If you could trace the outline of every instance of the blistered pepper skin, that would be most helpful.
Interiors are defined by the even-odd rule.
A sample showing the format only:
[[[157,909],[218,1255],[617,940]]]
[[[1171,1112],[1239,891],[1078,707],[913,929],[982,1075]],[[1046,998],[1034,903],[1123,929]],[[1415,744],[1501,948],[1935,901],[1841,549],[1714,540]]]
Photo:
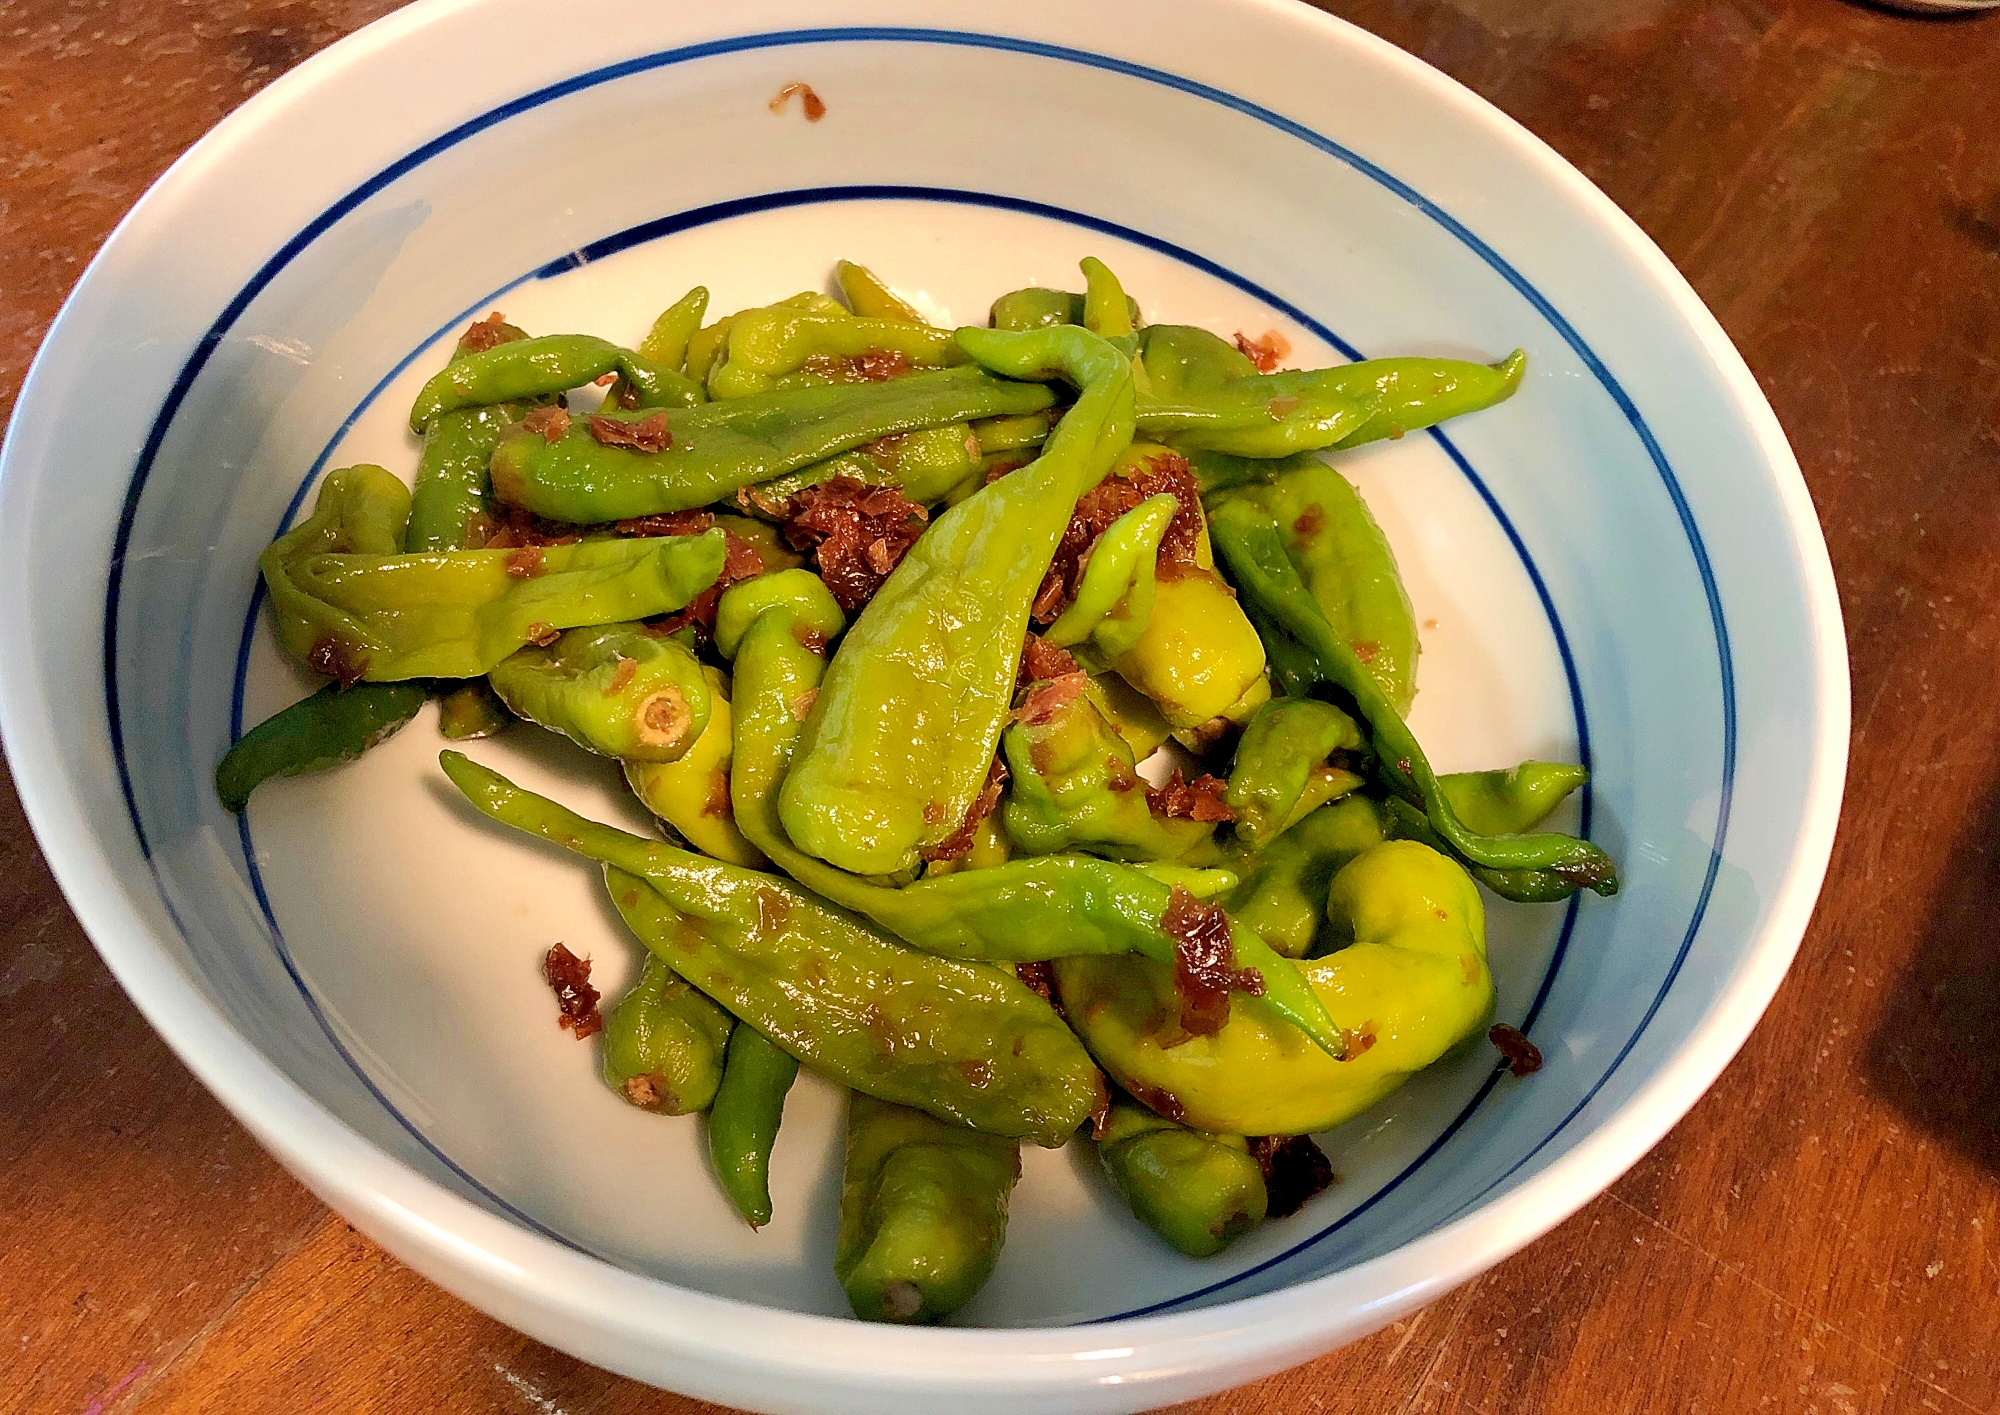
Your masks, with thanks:
[[[606,864],[613,903],[635,934],[682,977],[794,1056],[847,1086],[975,1128],[1058,1147],[1103,1102],[1102,1079],[1080,1044],[1040,997],[999,968],[938,958],[901,946],[786,879],[719,862],[601,825],[521,788],[449,750],[439,758],[448,776],[477,808],[494,819]]]
[[[513,430],[494,448],[491,481],[498,500],[550,519],[575,524],[592,524],[697,508],[731,497],[738,488],[775,480],[882,438],[990,416],[1036,412],[1054,400],[1041,385],[996,379],[976,368],[952,368],[918,373],[880,383],[836,384],[787,389],[665,413],[611,411],[601,415],[626,424],[663,416],[666,445],[658,453],[605,444],[592,433],[589,418],[573,418],[555,440],[525,427]]]
[[[774,792],[799,734],[800,705],[811,701],[825,666],[820,652],[799,636],[796,621],[784,605],[767,607],[744,636],[736,660],[737,757],[730,780],[737,821],[747,837],[803,885],[842,907],[866,916],[916,947],[947,957],[1008,962],[1045,960],[1060,953],[1136,952],[1172,963],[1176,944],[1160,925],[1176,884],[1205,900],[1236,886],[1230,872],[1157,865],[1146,869],[1080,855],[1012,859],[977,870],[940,874],[894,889],[838,870],[798,850],[785,835],[775,809]],[[1233,967],[1257,972],[1273,1010],[1332,1052],[1343,1045],[1303,977],[1248,930],[1232,929]]]
[[[724,1054],[735,1020],[723,1009],[683,981],[662,961],[648,954],[639,981],[604,1018],[603,1076],[607,1084],[632,1105],[668,1116],[704,1112],[712,1102],[722,1078]]]
[[[1275,465],[1262,482],[1217,494],[1216,500],[1239,499],[1255,504],[1275,519],[1286,551],[1327,620],[1375,677],[1398,714],[1407,715],[1414,699],[1420,646],[1416,617],[1389,544],[1357,491],[1341,474],[1310,455]]]
[[[1333,926],[1354,940],[1336,952],[1301,966],[1329,1013],[1350,1038],[1347,1060],[1335,1061],[1271,1015],[1260,999],[1233,996],[1229,1021],[1212,1037],[1176,1035],[1170,1021],[1178,1014],[1172,974],[1147,960],[1092,958],[1058,959],[1054,970],[1068,1017],[1115,1080],[1173,1118],[1198,1129],[1234,1134],[1304,1134],[1323,1130],[1361,1113],[1485,1025],[1493,1006],[1493,983],[1485,961],[1483,906],[1473,881],[1453,861],[1413,841],[1388,841],[1355,856],[1332,880],[1327,911]]]
[[[983,488],[933,521],[855,621],[821,687],[778,799],[785,833],[805,852],[855,874],[890,875],[910,871],[957,829],[983,785],[1009,706],[1031,604],[1078,496],[1101,480],[1130,438],[1131,375],[1126,361],[1098,337],[1064,326],[1023,335],[964,329],[958,339],[981,364],[1012,377],[1066,375],[1083,389],[1036,462]]]
[[[967,1303],[990,1276],[1004,1243],[1009,1196],[1020,1174],[1019,1148],[1009,1141],[946,1125],[925,1114],[856,1094],[850,1098],[835,1271],[859,1319],[925,1325],[941,1320]]]
[[[552,645],[524,647],[494,667],[488,679],[494,689],[514,714],[564,735],[589,751],[633,762],[673,762],[685,755],[706,729],[711,710],[710,693],[699,662],[685,646],[636,622],[567,630]]]
[[[1215,1135],[1182,1127],[1130,1102],[1115,1102],[1097,1143],[1100,1164],[1139,1218],[1175,1248],[1191,1257],[1212,1257],[1265,1219],[1268,1197],[1261,1170],[1242,1137]]]
[[[1602,849],[1589,842],[1558,834],[1485,835],[1462,824],[1415,738],[1368,669],[1329,624],[1287,556],[1275,521],[1258,506],[1234,499],[1214,506],[1209,524],[1245,600],[1310,658],[1313,677],[1351,696],[1369,733],[1375,771],[1396,794],[1426,819],[1442,843],[1468,864],[1495,870],[1538,872],[1546,882],[1611,895],[1619,889],[1616,867]]]
[[[1225,801],[1236,812],[1236,839],[1251,850],[1263,847],[1330,800],[1363,784],[1360,777],[1333,760],[1337,754],[1359,751],[1364,742],[1358,725],[1344,712],[1330,704],[1307,698],[1284,698],[1267,703],[1248,721],[1233,758]]]
[[[1213,836],[1214,824],[1154,815],[1130,749],[1086,696],[1079,695],[1056,707],[1009,724],[1001,741],[1013,778],[1001,816],[1009,838],[1023,855],[1051,855],[1073,849],[1121,860],[1179,860]]]
[[[281,642],[297,658],[372,682],[424,677],[469,678],[484,675],[517,649],[559,630],[662,615],[684,606],[719,575],[726,550],[722,534],[588,541],[523,551],[484,550],[415,555],[355,554],[323,549],[337,538],[338,507],[328,517],[325,492],[313,519],[275,542],[260,559]]]

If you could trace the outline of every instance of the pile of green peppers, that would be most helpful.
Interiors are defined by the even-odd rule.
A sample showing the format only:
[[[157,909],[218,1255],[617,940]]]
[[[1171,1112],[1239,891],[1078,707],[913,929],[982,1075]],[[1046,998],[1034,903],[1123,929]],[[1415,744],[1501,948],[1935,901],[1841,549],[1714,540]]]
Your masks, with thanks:
[[[1417,686],[1418,624],[1387,539],[1327,454],[1492,406],[1519,387],[1525,360],[1384,359],[1317,370],[1261,371],[1245,348],[1191,325],[1148,324],[1110,269],[1086,259],[1083,292],[1023,288],[995,300],[988,327],[936,328],[866,268],[841,261],[831,287],[707,320],[707,291],[690,290],[631,348],[588,335],[529,335],[493,316],[472,326],[414,401],[415,486],[371,465],[331,472],[309,516],[260,558],[278,641],[327,685],[241,736],[215,769],[220,801],[241,812],[260,783],[349,763],[436,702],[441,733],[462,742],[526,721],[616,762],[661,829],[648,839],[579,816],[452,749],[442,771],[478,814],[593,862],[643,958],[637,982],[602,1018],[601,1074],[626,1102],[663,1115],[703,1115],[716,1179],[747,1224],[771,1222],[770,1158],[801,1066],[850,1091],[835,1274],[864,1320],[938,1322],[970,1302],[999,1260],[1023,1142],[1058,1148],[1087,1131],[1108,1185],[1140,1221],[1189,1257],[1209,1257],[1301,1200],[1272,1177],[1273,1137],[1309,1136],[1355,1116],[1486,1028],[1495,1007],[1480,888],[1521,903],[1616,891],[1616,868],[1594,844],[1539,828],[1588,775],[1555,762],[1439,776],[1405,722]],[[772,525],[837,478],[896,491],[923,527],[858,611]]]

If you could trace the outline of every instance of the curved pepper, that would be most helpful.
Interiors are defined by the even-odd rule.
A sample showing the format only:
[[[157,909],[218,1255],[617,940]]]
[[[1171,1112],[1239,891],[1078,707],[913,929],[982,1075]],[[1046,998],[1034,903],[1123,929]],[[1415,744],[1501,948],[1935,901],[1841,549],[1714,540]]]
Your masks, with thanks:
[[[705,287],[696,286],[663,311],[639,345],[638,353],[653,364],[670,369],[680,369],[685,362],[689,341],[698,329],[708,303],[709,294]]]
[[[1004,294],[993,302],[989,316],[989,326],[1004,331],[1019,332],[1085,323],[1086,295],[1038,287],[1029,287]],[[1139,316],[1137,304],[1127,298],[1128,320],[1136,326]]]
[[[1130,376],[1128,363],[1098,337],[1066,326],[1025,335],[962,329],[958,340],[981,364],[1012,377],[1049,377],[1062,370],[1083,389],[1036,462],[981,489],[936,518],[852,625],[819,693],[778,802],[785,830],[801,850],[856,873],[884,875],[910,870],[957,829],[981,789],[1009,706],[1030,607],[1078,497],[1103,477],[1130,437]]]
[[[1245,598],[1314,657],[1316,678],[1352,696],[1368,729],[1378,771],[1396,792],[1418,807],[1453,853],[1472,864],[1499,870],[1544,870],[1572,886],[1610,895],[1618,889],[1616,867],[1596,845],[1559,834],[1481,835],[1462,825],[1417,742],[1366,666],[1332,629],[1286,556],[1276,523],[1257,507],[1233,500],[1214,508],[1210,520],[1216,543]]]
[[[1276,952],[1293,959],[1307,957],[1319,940],[1330,880],[1349,860],[1385,839],[1384,825],[1374,800],[1351,796],[1312,812],[1278,838],[1236,865],[1241,870],[1240,884],[1224,903],[1234,919],[1260,936]]]
[[[599,442],[589,418],[573,418],[553,442],[525,426],[505,435],[493,453],[490,478],[497,498],[549,519],[575,524],[592,524],[690,509],[726,498],[742,486],[771,481],[881,438],[988,416],[1034,412],[1054,401],[1048,388],[1000,379],[975,368],[955,368],[920,373],[879,383],[839,384],[788,389],[692,408],[652,413],[613,412],[599,415],[626,424],[662,418],[663,451],[649,452]]]
[[[857,1318],[914,1325],[939,1321],[967,1303],[990,1276],[1004,1243],[1009,1195],[1020,1174],[1019,1148],[1011,1142],[946,1125],[922,1113],[857,1094],[850,1097],[835,1272]]]
[[[867,267],[843,259],[837,262],[835,268],[835,282],[852,313],[861,318],[919,324],[926,324],[921,314],[911,305],[899,297]]]
[[[731,706],[726,681],[718,670],[703,666],[711,711],[705,728],[688,752],[677,761],[664,763],[622,762],[625,780],[647,809],[674,829],[698,851],[730,863],[755,868],[768,864],[766,857],[746,840],[735,824],[729,791],[729,775],[733,743]]]
[[[1332,446],[1363,427],[1376,409],[1378,394],[1366,379],[1318,376],[1340,370],[1259,375],[1245,355],[1209,332],[1188,326],[1151,326],[1137,337],[1140,377],[1134,415],[1141,436],[1169,443],[1180,451],[1214,450],[1250,457],[1278,457]]]
[[[1375,393],[1375,410],[1366,423],[1334,445],[1342,449],[1385,438],[1392,438],[1506,401],[1517,390],[1525,369],[1526,353],[1518,349],[1497,364],[1488,365],[1465,361],[1413,358],[1385,358],[1366,361],[1338,370],[1352,386],[1365,382]]]
[[[568,630],[548,647],[529,645],[494,666],[487,680],[513,713],[563,735],[592,752],[637,762],[672,762],[684,756],[702,734],[710,717],[710,697],[700,664],[686,647],[635,622]]]
[[[1331,760],[1336,754],[1360,750],[1363,741],[1360,729],[1348,715],[1333,705],[1306,698],[1287,698],[1266,703],[1246,725],[1232,763],[1225,800],[1236,814],[1236,839],[1253,851],[1269,843],[1327,802],[1362,785],[1362,778]]]
[[[1079,263],[1086,280],[1082,317],[1084,328],[1109,340],[1129,339],[1136,331],[1135,303],[1130,300],[1116,276],[1102,261],[1094,257],[1086,257]]]
[[[1285,550],[1331,626],[1369,668],[1399,715],[1406,715],[1415,696],[1419,639],[1415,614],[1389,545],[1358,492],[1342,475],[1313,456],[1303,456],[1275,465],[1261,483],[1219,493],[1212,500],[1239,499],[1255,504],[1276,520]]]
[[[1586,768],[1531,760],[1509,770],[1451,774],[1439,778],[1440,789],[1466,827],[1488,835],[1513,834],[1535,829],[1568,795],[1589,779]],[[1576,885],[1562,875],[1543,869],[1493,869],[1477,865],[1470,867],[1474,877],[1505,899],[1525,903],[1557,902],[1573,895]],[[1399,837],[1414,839],[1438,849],[1447,848],[1427,817],[1407,802],[1392,798],[1381,807],[1386,828]]]
[[[538,336],[497,345],[454,361],[424,384],[413,406],[410,419],[412,430],[423,434],[435,417],[465,408],[496,405],[556,395],[588,384],[607,374],[618,374],[635,393],[640,407],[691,407],[704,400],[700,387],[680,373],[595,336],[571,334]]]
[[[526,408],[511,403],[441,414],[430,419],[423,435],[408,522],[400,548],[411,553],[474,548],[485,540],[481,528],[487,523],[488,461],[503,432],[521,417]],[[485,337],[512,344],[529,337],[511,324],[474,326],[496,332]],[[478,353],[462,335],[450,362],[459,363]]]
[[[214,776],[216,791],[226,809],[240,814],[255,787],[274,777],[314,773],[354,759],[393,734],[414,717],[429,696],[427,683],[397,683],[343,688],[331,683],[251,729],[235,742],[217,766]]]
[[[1102,1080],[1075,1037],[1036,994],[998,968],[934,957],[894,943],[790,881],[692,854],[593,822],[520,788],[454,751],[439,757],[447,775],[476,807],[496,820],[605,863],[615,906],[640,939],[674,971],[791,1054],[850,1087],[972,1127],[1059,1147],[1103,1102]]]
[[[1115,673],[1090,674],[1083,692],[1130,750],[1135,761],[1144,761],[1173,735],[1174,730],[1151,700]]]
[[[773,1212],[768,1178],[770,1154],[781,1122],[785,1099],[798,1073],[798,1061],[769,1040],[753,1026],[738,1024],[730,1038],[724,1071],[709,1114],[708,1135],[711,1160],[724,1190],[753,1229],[769,1222]]]
[[[919,948],[946,957],[1016,962],[1045,960],[1061,953],[1140,953],[1173,963],[1175,942],[1161,926],[1177,884],[1202,899],[1235,887],[1235,876],[1225,871],[1199,871],[1163,865],[1142,869],[1074,854],[1011,860],[980,869],[929,877],[900,888],[888,888],[840,871],[798,850],[784,834],[775,810],[775,794],[800,732],[801,707],[811,702],[825,667],[820,653],[798,634],[796,618],[784,606],[773,606],[758,617],[739,646],[735,667],[738,753],[729,780],[738,823],[748,838],[802,884],[838,905],[864,915]],[[1268,1005],[1320,1045],[1337,1051],[1342,1043],[1298,971],[1246,929],[1234,927],[1231,967],[1257,973]]]
[[[1130,749],[1072,680],[1076,696],[1059,702],[1061,683],[1031,687],[1028,709],[1003,732],[1002,745],[1013,777],[1001,814],[1008,837],[1025,854],[1046,856],[1074,848],[1115,859],[1178,860],[1213,837],[1214,824],[1154,815]],[[1045,693],[1049,706],[1037,708],[1037,693]]]
[[[1115,1080],[1167,1116],[1199,1129],[1232,1134],[1305,1134],[1329,1128],[1368,1108],[1486,1024],[1495,994],[1485,959],[1483,907],[1471,879],[1452,860],[1412,841],[1389,841],[1355,856],[1332,880],[1328,919],[1355,942],[1302,967],[1322,1001],[1349,1038],[1348,1059],[1339,1062],[1310,1046],[1255,998],[1233,997],[1230,1020],[1212,1037],[1175,1033],[1176,1002],[1171,974],[1148,960],[1093,958],[1058,959],[1053,968],[1068,1017]]]
[[[1232,593],[1211,570],[1194,569],[1156,583],[1153,612],[1131,648],[1111,663],[1118,674],[1152,701],[1175,729],[1194,729],[1218,717],[1243,717],[1269,697],[1264,644]]]
[[[725,552],[722,534],[590,541],[525,550],[483,550],[411,555],[347,552],[357,541],[356,520],[378,523],[392,511],[407,514],[408,492],[381,468],[362,466],[334,473],[323,487],[313,517],[274,543],[260,559],[281,640],[291,654],[344,680],[384,681],[423,677],[468,678],[483,675],[516,650],[557,630],[666,614],[683,606],[718,577]],[[385,523],[368,532],[370,544],[394,543]]]
[[[711,397],[726,400],[769,391],[781,377],[807,370],[812,359],[835,361],[882,354],[897,355],[913,367],[935,368],[964,363],[965,357],[948,331],[899,319],[863,318],[848,313],[824,314],[774,307],[742,312],[732,323],[719,358],[710,368],[706,384]]]
[[[783,605],[794,615],[798,629],[818,637],[823,645],[838,637],[846,625],[845,615],[819,576],[810,570],[798,568],[760,575],[730,586],[719,601],[715,632],[716,650],[727,660],[735,657],[745,632],[766,609]]]
[[[1162,494],[1150,498],[1108,526],[1094,544],[1074,600],[1042,635],[1057,646],[1068,647],[1090,639],[1099,653],[1114,659],[1134,647],[1149,623],[1156,596],[1156,558],[1160,539],[1179,506],[1175,496]]]
[[[1139,1218],[1181,1252],[1194,1257],[1213,1256],[1264,1220],[1268,1192],[1260,1168],[1242,1136],[1215,1135],[1182,1127],[1136,1104],[1116,1102],[1096,1143],[1100,1164]]]
[[[603,1072],[606,1083],[634,1106],[666,1115],[689,1114],[707,1110],[723,1077],[723,1056],[735,1024],[730,1014],[677,976],[663,961],[648,953],[638,982],[604,1019]]]

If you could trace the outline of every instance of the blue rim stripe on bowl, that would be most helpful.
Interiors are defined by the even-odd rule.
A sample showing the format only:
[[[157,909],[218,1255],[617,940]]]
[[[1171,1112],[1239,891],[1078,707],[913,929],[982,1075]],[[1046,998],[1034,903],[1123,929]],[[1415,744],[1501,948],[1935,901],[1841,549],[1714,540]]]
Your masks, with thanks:
[[[737,37],[652,54],[579,75],[496,107],[408,153],[334,203],[283,245],[233,298],[184,363],[143,445],[124,501],[109,568],[106,603],[104,668],[108,729],[120,783],[137,840],[164,902],[166,895],[138,808],[124,749],[117,688],[117,622],[123,566],[144,485],[181,403],[227,331],[284,266],[358,204],[396,179],[481,130],[573,92],[657,68],[735,52],[820,43],[895,42],[986,48],[1032,55],[1122,74],[1211,101],[1286,133],[1343,162],[1414,206],[1474,252],[1535,308],[1584,363],[1627,419],[1658,472],[1686,535],[1704,590],[1716,639],[1723,709],[1723,743],[1720,799],[1708,868],[1681,946],[1645,1016],[1606,1071],[1571,1112],[1529,1154],[1481,1194],[1489,1193],[1561,1133],[1601,1090],[1641,1039],[1672,987],[1697,935],[1719,870],[1733,792],[1737,730],[1733,664],[1719,588],[1691,509],[1653,433],[1614,375],[1544,295],[1491,247],[1438,205],[1366,158],[1282,115],[1210,85],[1129,61],[1041,42],[947,30],[860,27],[800,30]],[[1119,1315],[1132,1317],[1190,1301],[1230,1285],[1223,1283],[1171,1301]],[[1284,1260],[1332,1233],[1331,1228],[1286,1253],[1230,1280],[1235,1282]],[[1413,1171],[1451,1136],[1448,1130],[1396,1183]],[[1554,975],[1553,965],[1534,1006],[1538,1011]],[[1576,915],[1573,901],[1563,929],[1565,942]],[[1552,614],[1545,588],[1531,567],[1538,591]],[[1472,471],[1446,442],[1463,471]]]

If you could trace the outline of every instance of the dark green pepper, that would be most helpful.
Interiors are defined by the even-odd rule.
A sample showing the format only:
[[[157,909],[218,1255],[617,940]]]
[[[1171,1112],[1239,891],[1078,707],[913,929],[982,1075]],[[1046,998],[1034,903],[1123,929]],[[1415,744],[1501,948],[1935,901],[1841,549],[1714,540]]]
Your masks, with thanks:
[[[599,824],[518,787],[453,751],[439,757],[446,773],[473,804],[494,819],[606,864],[614,905],[641,941],[682,977],[795,1056],[850,1087],[966,1125],[1057,1147],[1104,1101],[1101,1077],[1080,1044],[1040,997],[997,967],[942,959],[900,946],[786,879],[705,858]]]
[[[416,714],[428,697],[428,684],[419,682],[342,687],[332,683],[253,728],[236,741],[215,769],[215,788],[226,809],[241,813],[253,789],[269,778],[314,773],[354,759],[401,728]]]
[[[755,1229],[770,1221],[772,1208],[768,1174],[771,1151],[780,1125],[785,1099],[798,1073],[798,1061],[751,1025],[737,1025],[730,1039],[725,1067],[708,1118],[708,1136],[711,1159],[724,1190],[749,1224]]]
[[[1257,505],[1276,520],[1285,549],[1330,625],[1369,668],[1399,715],[1407,715],[1415,695],[1419,639],[1415,614],[1387,541],[1355,488],[1340,473],[1308,454],[1276,464],[1261,482],[1216,494],[1211,500],[1241,499]]]
[[[1009,1195],[1020,1174],[1019,1147],[1010,1141],[947,1125],[920,1112],[855,1094],[850,1099],[836,1269],[857,1318],[907,1324],[938,1322],[968,1302],[990,1276],[1004,1242]]]
[[[1467,828],[1489,835],[1512,834],[1535,829],[1566,797],[1588,779],[1588,772],[1580,766],[1530,761],[1509,770],[1453,774],[1439,778],[1441,790]],[[1472,876],[1504,898],[1521,903],[1556,902],[1569,897],[1576,887],[1563,876],[1550,870],[1528,869],[1501,870],[1472,865]],[[1446,846],[1425,815],[1406,801],[1391,797],[1382,807],[1385,828],[1402,838],[1418,840],[1437,850]]]
[[[723,1058],[735,1023],[729,1013],[677,976],[664,961],[648,953],[638,982],[604,1019],[603,1075],[608,1085],[636,1107],[672,1116],[707,1110],[723,1077]]]
[[[1104,1171],[1130,1204],[1134,1214],[1181,1252],[1193,1257],[1213,1256],[1266,1218],[1267,1192],[1261,1169],[1243,1137],[1211,1134],[1189,1129],[1130,1102],[1115,1102],[1096,1144]]]
[[[489,520],[487,463],[502,434],[525,413],[527,405],[505,404],[466,408],[432,417],[424,431],[407,526],[401,548],[410,553],[469,549],[483,545]],[[490,321],[477,324],[460,339],[450,362],[459,363],[498,343],[516,343],[529,337],[515,326]]]
[[[570,420],[554,440],[523,426],[504,437],[491,458],[491,481],[500,500],[556,521],[589,524],[691,509],[725,499],[741,487],[774,480],[881,438],[994,415],[1034,412],[1052,403],[1051,391],[1037,384],[1001,380],[973,367],[928,371],[879,383],[835,384],[787,389],[661,414],[615,412]],[[650,439],[661,451],[607,444],[591,429],[606,420],[635,428],[657,418]]]
[[[1216,545],[1244,598],[1314,658],[1317,680],[1351,696],[1367,726],[1377,772],[1395,793],[1419,809],[1453,853],[1471,864],[1496,870],[1544,870],[1572,888],[1589,888],[1605,896],[1617,892],[1616,867],[1598,846],[1560,834],[1482,835],[1463,825],[1414,737],[1365,664],[1333,630],[1286,555],[1277,525],[1262,509],[1241,500],[1227,500],[1212,509],[1210,524]]]

